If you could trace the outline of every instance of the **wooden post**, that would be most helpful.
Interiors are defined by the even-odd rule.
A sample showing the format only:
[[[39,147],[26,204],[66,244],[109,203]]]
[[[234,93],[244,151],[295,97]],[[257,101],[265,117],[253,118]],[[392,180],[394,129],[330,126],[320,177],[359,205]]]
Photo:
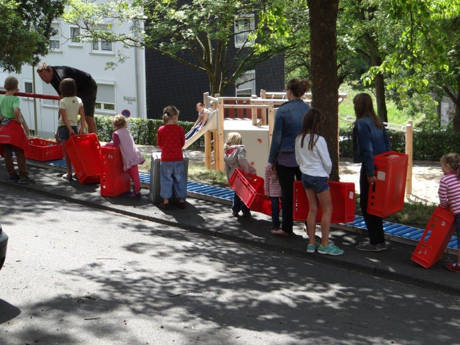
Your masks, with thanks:
[[[412,192],[412,178],[413,156],[413,123],[412,121],[408,121],[406,126],[405,139],[405,152],[408,156],[408,164],[406,180],[406,194],[411,194]]]
[[[266,90],[262,89],[260,91],[260,98],[265,99],[266,97]]]
[[[253,100],[254,99],[250,99],[249,102],[251,106],[251,117],[253,127],[258,125],[258,116],[257,112],[258,112],[257,108],[253,106],[257,104],[258,103]]]
[[[212,133],[212,144],[213,150],[212,155],[214,162],[213,166],[211,168],[214,170],[218,170],[218,159],[217,152],[218,154],[217,141],[217,130],[213,130]]]
[[[216,155],[217,158],[216,163],[216,170],[225,171],[224,158],[224,100],[219,97],[218,100],[217,124],[217,136],[215,139],[216,144],[215,148],[217,152]]]
[[[272,136],[273,135],[274,123],[275,113],[273,104],[272,104],[269,109],[268,112],[268,118],[269,134],[268,132],[269,138],[268,136],[269,142],[269,146],[271,146]]]
[[[209,108],[210,106],[208,98],[209,94],[209,92],[205,92],[204,94],[203,92],[203,104],[205,108]]]
[[[205,139],[204,137],[205,143],[205,165],[206,169],[211,169],[211,132],[209,131],[208,130],[205,134]]]

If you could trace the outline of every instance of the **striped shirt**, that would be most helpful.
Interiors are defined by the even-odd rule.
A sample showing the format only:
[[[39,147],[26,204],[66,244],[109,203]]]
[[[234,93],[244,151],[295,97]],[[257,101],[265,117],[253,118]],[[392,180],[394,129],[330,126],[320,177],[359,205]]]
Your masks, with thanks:
[[[460,179],[457,177],[456,172],[451,172],[444,175],[441,179],[438,191],[439,196],[440,200],[440,205],[443,207],[450,207],[455,215],[460,215]]]

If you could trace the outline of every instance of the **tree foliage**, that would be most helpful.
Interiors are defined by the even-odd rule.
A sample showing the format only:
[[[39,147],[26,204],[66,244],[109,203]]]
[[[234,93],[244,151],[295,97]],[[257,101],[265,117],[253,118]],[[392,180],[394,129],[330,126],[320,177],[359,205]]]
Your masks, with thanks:
[[[0,13],[2,13],[2,18],[0,21],[0,59],[1,65],[4,70],[20,72],[23,63],[33,63],[37,61],[39,55],[45,55],[48,51],[49,38],[54,33],[51,25],[53,20],[62,14],[64,6],[64,0],[2,0],[0,3]]]

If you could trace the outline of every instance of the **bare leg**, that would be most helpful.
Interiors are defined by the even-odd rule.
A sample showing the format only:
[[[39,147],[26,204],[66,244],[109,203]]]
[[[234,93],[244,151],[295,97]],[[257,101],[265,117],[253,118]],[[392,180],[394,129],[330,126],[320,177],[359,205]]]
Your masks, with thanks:
[[[332,205],[330,191],[326,190],[318,194],[317,195],[321,205],[322,210],[321,229],[322,236],[321,241],[321,246],[324,247],[328,246],[329,242],[329,233],[331,220],[332,210]]]
[[[309,211],[307,217],[306,224],[307,222],[307,232],[309,239],[309,244],[314,245],[315,245],[315,239],[316,221],[317,207],[318,209],[317,203],[316,196],[315,192],[311,189],[305,189],[309,205]]]

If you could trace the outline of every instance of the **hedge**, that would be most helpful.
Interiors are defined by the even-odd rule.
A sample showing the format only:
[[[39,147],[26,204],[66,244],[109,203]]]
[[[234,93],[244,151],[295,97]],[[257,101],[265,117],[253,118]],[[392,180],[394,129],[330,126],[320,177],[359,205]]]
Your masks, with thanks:
[[[451,129],[443,130],[426,128],[419,131],[414,132],[413,144],[414,160],[419,160],[438,161],[444,153],[455,152],[460,153],[460,133],[455,132]],[[352,130],[350,129],[340,131],[340,157],[345,158],[352,158],[353,154],[352,137]],[[400,132],[389,131],[390,141],[392,149],[399,152],[405,152],[405,134]]]
[[[156,146],[156,141],[157,131],[160,126],[164,124],[162,120],[152,119],[128,118],[128,127],[136,144],[143,145],[149,145]],[[112,126],[112,116],[106,116],[96,115],[95,118],[98,136],[100,141],[108,142],[112,140],[113,127]],[[185,132],[188,132],[192,127],[194,123],[192,122],[187,122],[179,121],[178,124],[183,127]],[[194,143],[191,147],[193,150],[204,146],[204,138],[202,137]]]

